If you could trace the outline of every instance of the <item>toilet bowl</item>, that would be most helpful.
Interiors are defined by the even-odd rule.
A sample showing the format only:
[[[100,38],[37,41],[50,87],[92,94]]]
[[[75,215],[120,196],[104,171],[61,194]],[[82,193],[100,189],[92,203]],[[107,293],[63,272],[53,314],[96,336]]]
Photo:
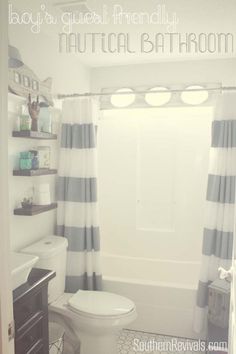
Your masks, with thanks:
[[[38,268],[54,270],[57,276],[49,283],[49,310],[50,312],[62,317],[63,321],[68,324],[68,327],[72,327],[80,343],[80,354],[116,354],[116,342],[119,331],[129,325],[137,316],[135,304],[131,300],[113,293],[98,291],[79,290],[74,294],[64,292],[65,286],[66,256],[68,243],[64,237],[48,236],[22,250],[23,253],[35,254],[40,258],[36,266]]]
[[[81,354],[89,354],[93,353],[100,354],[111,354],[116,353],[116,342],[119,331],[137,318],[135,305],[132,301],[124,297],[114,294],[106,292],[86,291],[81,290],[74,294],[65,293],[49,306],[49,310],[63,316],[66,321],[71,324],[79,339],[81,344]]]

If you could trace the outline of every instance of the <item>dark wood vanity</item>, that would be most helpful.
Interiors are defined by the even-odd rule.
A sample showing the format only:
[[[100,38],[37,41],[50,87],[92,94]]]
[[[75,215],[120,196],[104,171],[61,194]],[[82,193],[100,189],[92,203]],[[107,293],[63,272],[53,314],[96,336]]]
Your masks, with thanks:
[[[14,312],[15,330],[15,354],[49,354],[48,322],[48,282],[55,277],[55,272],[47,270],[33,268],[30,274],[27,282],[13,291]]]

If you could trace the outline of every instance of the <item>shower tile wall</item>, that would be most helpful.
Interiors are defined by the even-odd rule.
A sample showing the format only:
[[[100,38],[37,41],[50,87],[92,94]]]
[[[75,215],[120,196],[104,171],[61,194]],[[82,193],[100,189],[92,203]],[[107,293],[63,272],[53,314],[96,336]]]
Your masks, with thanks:
[[[103,253],[132,257],[141,257],[175,261],[200,262],[201,240],[203,220],[203,211],[207,179],[212,113],[212,107],[171,108],[164,108],[112,110],[104,111],[99,124],[99,146],[98,150],[101,230],[103,237],[102,243]]]

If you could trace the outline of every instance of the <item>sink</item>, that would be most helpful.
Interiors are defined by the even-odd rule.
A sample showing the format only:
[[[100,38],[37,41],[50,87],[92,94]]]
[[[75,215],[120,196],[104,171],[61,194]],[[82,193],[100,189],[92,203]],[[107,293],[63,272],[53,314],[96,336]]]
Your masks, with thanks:
[[[12,290],[14,290],[15,289],[26,282],[27,282],[28,277],[30,272],[34,265],[38,260],[37,256],[21,253],[13,252],[11,254],[11,270]]]

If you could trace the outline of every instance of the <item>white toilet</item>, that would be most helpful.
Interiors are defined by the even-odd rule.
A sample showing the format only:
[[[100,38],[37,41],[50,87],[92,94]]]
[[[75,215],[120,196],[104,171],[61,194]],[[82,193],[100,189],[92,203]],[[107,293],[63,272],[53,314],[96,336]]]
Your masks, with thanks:
[[[21,252],[37,255],[39,260],[35,267],[52,270],[56,271],[56,278],[49,283],[49,310],[63,317],[63,319],[71,324],[81,343],[81,354],[116,354],[116,341],[119,331],[136,319],[137,315],[135,305],[132,301],[124,297],[109,292],[89,291],[79,290],[76,294],[65,293],[65,277],[66,267],[67,241],[65,237],[48,236],[22,250]]]

